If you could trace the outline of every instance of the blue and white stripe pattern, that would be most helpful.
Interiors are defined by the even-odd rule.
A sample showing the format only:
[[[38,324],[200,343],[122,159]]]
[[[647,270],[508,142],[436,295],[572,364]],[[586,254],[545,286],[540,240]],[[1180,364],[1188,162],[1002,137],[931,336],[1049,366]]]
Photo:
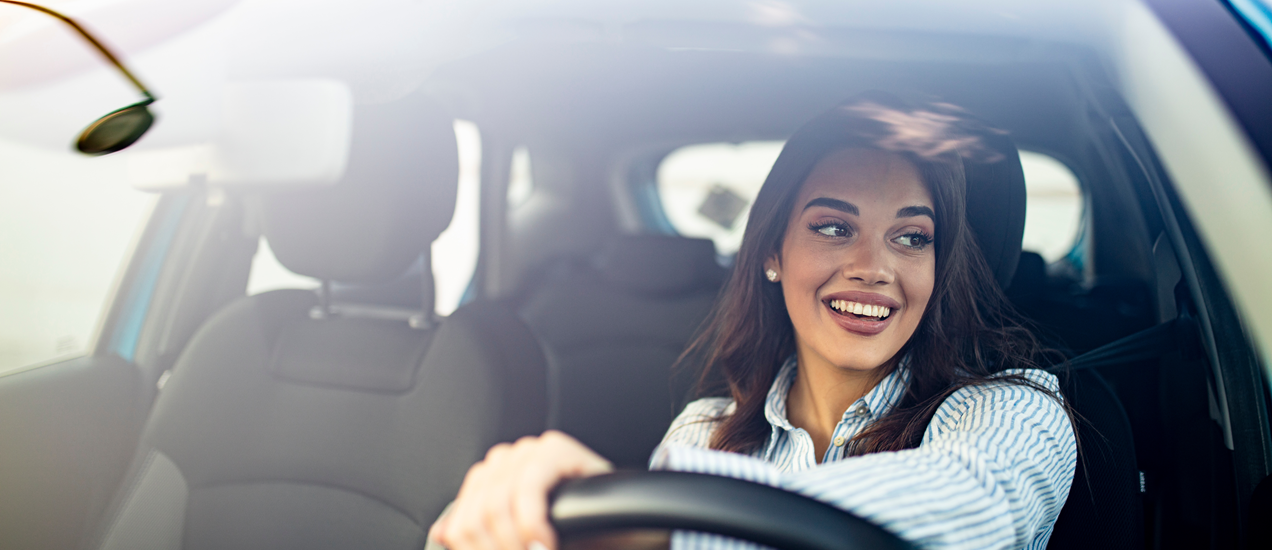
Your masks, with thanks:
[[[718,417],[732,413],[733,401],[727,398],[704,398],[689,404],[673,423],[651,460],[650,469],[678,470],[735,477],[790,490],[856,513],[922,548],[959,549],[1044,548],[1070,489],[1076,463],[1076,442],[1070,421],[1061,404],[1036,389],[1006,382],[958,389],[938,408],[917,449],[843,457],[845,445],[830,445],[820,465],[814,460],[814,446],[809,433],[788,423],[785,400],[798,371],[794,356],[782,366],[767,397],[765,415],[773,429],[768,443],[751,456],[707,450]],[[910,376],[906,361],[848,409],[833,433],[834,442],[850,440],[900,401]],[[752,544],[701,533],[677,532],[673,538],[674,549],[758,548]],[[1047,388],[1058,392],[1058,379],[1042,370],[1008,370]]]

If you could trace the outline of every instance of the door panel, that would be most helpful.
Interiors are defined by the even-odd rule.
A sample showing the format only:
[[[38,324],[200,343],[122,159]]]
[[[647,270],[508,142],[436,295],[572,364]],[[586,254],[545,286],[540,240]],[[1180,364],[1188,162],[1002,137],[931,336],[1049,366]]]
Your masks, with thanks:
[[[74,549],[112,495],[130,459],[145,414],[137,369],[127,361],[113,356],[74,359],[0,377],[0,548]]]

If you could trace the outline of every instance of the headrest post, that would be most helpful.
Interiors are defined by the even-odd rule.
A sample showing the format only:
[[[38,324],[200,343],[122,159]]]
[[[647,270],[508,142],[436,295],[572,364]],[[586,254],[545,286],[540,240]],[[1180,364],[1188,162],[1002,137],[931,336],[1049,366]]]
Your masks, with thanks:
[[[319,307],[311,311],[311,317],[315,319],[326,319],[331,317],[333,312],[331,303],[332,299],[331,280],[322,278],[319,290]]]
[[[427,249],[420,258],[421,268],[420,278],[421,282],[421,310],[419,315],[412,317],[409,321],[411,327],[416,329],[425,330],[432,328],[435,324],[436,317],[435,310],[435,283],[431,266],[431,253]]]

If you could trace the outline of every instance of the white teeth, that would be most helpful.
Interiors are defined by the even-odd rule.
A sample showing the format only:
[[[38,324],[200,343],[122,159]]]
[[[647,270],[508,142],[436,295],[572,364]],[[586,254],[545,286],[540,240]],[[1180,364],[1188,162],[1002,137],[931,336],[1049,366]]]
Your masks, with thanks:
[[[833,300],[829,303],[832,308],[845,313],[851,313],[859,315],[881,318],[887,317],[890,313],[891,309],[883,306],[862,304],[845,300]]]

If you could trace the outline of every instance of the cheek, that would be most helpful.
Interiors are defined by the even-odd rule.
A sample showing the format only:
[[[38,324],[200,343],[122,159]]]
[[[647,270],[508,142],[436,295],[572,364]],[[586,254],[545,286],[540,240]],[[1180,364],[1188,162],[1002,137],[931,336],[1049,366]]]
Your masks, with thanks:
[[[925,310],[934,290],[935,274],[935,258],[929,255],[914,272],[909,282],[906,286],[907,301],[914,305],[921,311]]]
[[[783,251],[780,256],[781,260],[783,286],[790,286],[801,291],[813,291],[832,276],[838,269],[838,258],[833,254],[828,254],[799,239],[787,239],[784,243]]]

